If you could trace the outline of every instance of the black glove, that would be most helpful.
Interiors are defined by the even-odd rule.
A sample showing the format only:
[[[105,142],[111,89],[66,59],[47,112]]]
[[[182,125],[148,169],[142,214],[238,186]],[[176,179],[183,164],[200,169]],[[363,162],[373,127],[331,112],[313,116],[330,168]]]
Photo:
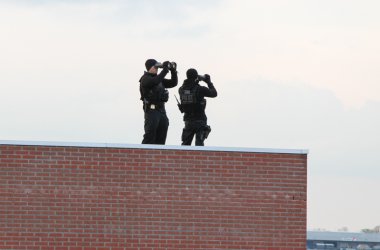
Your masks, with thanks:
[[[163,61],[163,69],[169,70],[170,66],[170,62],[169,61],[165,61],[164,63]]]
[[[170,63],[171,66],[170,71],[172,72],[176,72],[177,66],[178,65],[174,62]]]
[[[204,81],[209,84],[211,83],[211,80],[210,75],[206,74],[205,75],[205,80]]]

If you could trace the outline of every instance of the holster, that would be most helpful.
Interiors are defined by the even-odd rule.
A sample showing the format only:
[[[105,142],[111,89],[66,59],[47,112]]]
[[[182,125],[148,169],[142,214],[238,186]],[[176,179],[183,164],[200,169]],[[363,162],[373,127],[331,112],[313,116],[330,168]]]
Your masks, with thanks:
[[[206,138],[207,139],[208,136],[211,131],[211,127],[208,125],[204,125],[206,126],[202,127],[201,134],[201,139],[203,142]]]
[[[208,125],[207,124],[204,128],[204,138],[206,139],[211,131],[211,127]]]

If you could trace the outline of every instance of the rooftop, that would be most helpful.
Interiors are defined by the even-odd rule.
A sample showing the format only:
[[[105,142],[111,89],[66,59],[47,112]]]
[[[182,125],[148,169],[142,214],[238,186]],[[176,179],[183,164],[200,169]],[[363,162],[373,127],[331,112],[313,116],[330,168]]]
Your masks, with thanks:
[[[262,148],[255,148],[233,147],[214,147],[206,146],[202,147],[196,146],[188,146],[166,145],[159,145],[137,144],[131,144],[109,143],[100,143],[78,142],[66,142],[44,141],[28,141],[6,140],[0,140],[0,145],[13,145],[36,146],[53,146],[62,147],[60,146],[69,147],[85,147],[108,148],[122,148],[145,149],[175,150],[185,150],[208,151],[237,152],[269,153],[290,154],[308,154],[308,150],[304,149],[284,149]]]

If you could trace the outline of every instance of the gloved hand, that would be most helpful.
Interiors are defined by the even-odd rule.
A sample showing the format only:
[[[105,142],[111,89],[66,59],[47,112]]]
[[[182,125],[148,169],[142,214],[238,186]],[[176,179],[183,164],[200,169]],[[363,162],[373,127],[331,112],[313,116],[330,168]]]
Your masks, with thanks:
[[[163,61],[163,69],[168,70],[169,70],[170,66],[170,62],[169,61],[165,61],[164,63]]]
[[[211,83],[211,80],[210,75],[206,74],[205,75],[205,80],[204,81],[209,84]]]
[[[177,66],[178,65],[174,62],[171,63],[171,68],[169,69],[173,72],[176,72]]]

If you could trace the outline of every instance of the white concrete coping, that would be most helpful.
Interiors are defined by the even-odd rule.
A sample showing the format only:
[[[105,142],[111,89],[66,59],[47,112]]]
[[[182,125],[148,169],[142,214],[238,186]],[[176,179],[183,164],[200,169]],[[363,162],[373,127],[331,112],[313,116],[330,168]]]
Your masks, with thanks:
[[[29,141],[7,140],[0,140],[0,145],[11,145],[34,146],[45,146],[68,147],[82,147],[105,148],[120,148],[143,149],[148,149],[171,150],[180,150],[203,151],[208,151],[231,152],[242,152],[265,153],[294,154],[308,154],[308,150],[304,149],[283,149],[261,148],[255,148],[233,147],[222,147],[206,146],[202,147],[198,146],[189,146],[167,145],[136,144],[107,143],[100,143],[78,142],[67,142],[45,141]]]

